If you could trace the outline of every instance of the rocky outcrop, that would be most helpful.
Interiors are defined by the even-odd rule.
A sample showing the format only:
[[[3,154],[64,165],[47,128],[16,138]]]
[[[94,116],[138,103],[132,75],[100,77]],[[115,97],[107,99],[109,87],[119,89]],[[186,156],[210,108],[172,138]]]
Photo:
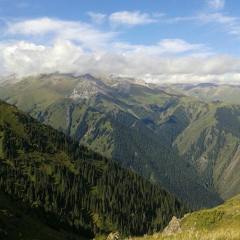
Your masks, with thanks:
[[[78,84],[73,90],[69,97],[70,98],[76,101],[84,99],[90,99],[91,97],[96,95],[100,93],[104,95],[108,95],[112,90],[111,88],[101,81],[101,79],[95,78],[89,74],[86,74],[86,75],[79,77],[78,82],[79,80]]]
[[[180,226],[180,219],[177,219],[174,215],[171,221],[170,221],[168,225],[164,230],[162,234],[163,235],[168,235],[180,233],[182,232],[182,230]]]
[[[120,237],[119,232],[114,232],[116,233],[110,233],[107,238],[107,240],[116,240],[120,239]]]

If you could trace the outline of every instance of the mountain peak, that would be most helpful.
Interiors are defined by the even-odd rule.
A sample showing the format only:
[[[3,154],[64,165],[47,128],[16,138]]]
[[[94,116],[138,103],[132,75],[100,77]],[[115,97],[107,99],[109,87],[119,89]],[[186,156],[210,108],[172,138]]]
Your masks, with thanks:
[[[88,99],[91,97],[100,93],[107,95],[111,92],[111,88],[108,86],[98,78],[96,78],[93,76],[89,74],[85,74],[87,75],[80,76],[78,79],[79,82],[78,83],[76,87],[74,88],[69,97],[74,100],[79,101],[77,100]]]

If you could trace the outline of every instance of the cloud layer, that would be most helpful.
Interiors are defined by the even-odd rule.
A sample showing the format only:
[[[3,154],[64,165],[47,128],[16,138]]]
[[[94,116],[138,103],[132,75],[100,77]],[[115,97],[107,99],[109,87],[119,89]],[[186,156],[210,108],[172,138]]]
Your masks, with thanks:
[[[152,54],[150,56],[144,48],[136,54],[135,49],[124,54],[117,54],[105,51],[93,52],[86,52],[80,47],[75,45],[68,40],[57,39],[52,46],[46,46],[38,45],[21,41],[10,47],[6,47],[3,52],[3,57],[7,71],[10,73],[14,72],[21,76],[33,74],[57,72],[64,73],[71,73],[78,75],[89,73],[94,73],[113,74],[143,78],[148,81],[155,82],[159,81],[166,82],[176,82],[215,81],[222,82],[226,81],[238,82],[240,74],[240,59],[225,55],[215,55],[207,57],[200,57],[192,55],[175,57],[165,55],[161,56]],[[172,46],[171,51],[175,50],[175,52],[184,51],[197,48],[196,46],[188,44],[179,40],[166,40],[159,44],[157,51],[167,51],[169,46]]]
[[[10,74],[14,73],[21,76],[55,72],[66,73],[71,73],[78,75],[89,73],[115,74],[125,76],[142,78],[151,82],[202,82],[239,83],[240,71],[240,59],[226,54],[218,54],[212,49],[204,44],[187,42],[183,39],[175,38],[169,38],[161,39],[156,43],[151,45],[141,44],[132,44],[128,42],[119,41],[118,36],[122,34],[118,28],[122,26],[131,28],[137,25],[155,24],[159,21],[163,21],[163,14],[155,14],[155,16],[146,13],[121,11],[113,13],[109,15],[99,13],[89,12],[86,14],[92,19],[92,24],[76,21],[67,21],[45,17],[36,19],[5,21],[5,28],[1,29],[2,35],[7,39],[0,42],[0,74]],[[240,29],[238,25],[238,19],[224,15],[221,11],[224,7],[225,2],[222,0],[212,0],[208,1],[209,15],[205,12],[199,14],[193,17],[177,18],[171,20],[165,19],[168,24],[178,21],[198,21],[204,24],[212,23],[221,25],[228,31],[227,34],[240,36]],[[107,21],[111,25],[117,26],[118,31],[104,31],[97,27]]]

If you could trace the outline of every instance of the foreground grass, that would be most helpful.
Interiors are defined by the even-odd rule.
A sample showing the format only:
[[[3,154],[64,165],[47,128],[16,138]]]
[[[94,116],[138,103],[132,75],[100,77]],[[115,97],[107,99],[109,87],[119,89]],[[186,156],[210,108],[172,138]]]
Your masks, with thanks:
[[[226,228],[224,229],[218,229],[211,231],[206,230],[200,231],[189,231],[181,233],[174,235],[174,234],[166,236],[162,236],[161,234],[155,234],[152,236],[145,236],[141,238],[132,238],[132,240],[239,240],[240,238],[240,229]]]
[[[165,235],[158,233],[153,234],[155,235],[149,236],[145,235],[144,237],[134,238],[130,238],[133,240],[240,240],[240,195],[238,195],[228,200],[223,204],[212,209],[204,209],[187,215],[179,221],[181,228],[182,232],[177,234]]]

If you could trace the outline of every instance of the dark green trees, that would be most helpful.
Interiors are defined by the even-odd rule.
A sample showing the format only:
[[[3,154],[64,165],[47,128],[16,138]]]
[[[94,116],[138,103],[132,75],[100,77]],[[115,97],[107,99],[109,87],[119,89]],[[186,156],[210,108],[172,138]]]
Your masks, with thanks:
[[[23,199],[40,214],[44,214],[46,223],[52,227],[59,230],[62,228],[71,229],[91,238],[98,234],[107,234],[113,231],[118,231],[124,236],[144,234],[162,230],[174,215],[178,217],[189,211],[189,208],[180,203],[175,197],[164,190],[144,179],[132,171],[124,169],[114,162],[90,150],[84,146],[80,146],[70,138],[48,126],[42,125],[28,116],[20,112],[15,108],[0,101],[1,122],[0,122],[3,135],[1,148],[3,157],[0,163],[0,188],[12,196]]]

